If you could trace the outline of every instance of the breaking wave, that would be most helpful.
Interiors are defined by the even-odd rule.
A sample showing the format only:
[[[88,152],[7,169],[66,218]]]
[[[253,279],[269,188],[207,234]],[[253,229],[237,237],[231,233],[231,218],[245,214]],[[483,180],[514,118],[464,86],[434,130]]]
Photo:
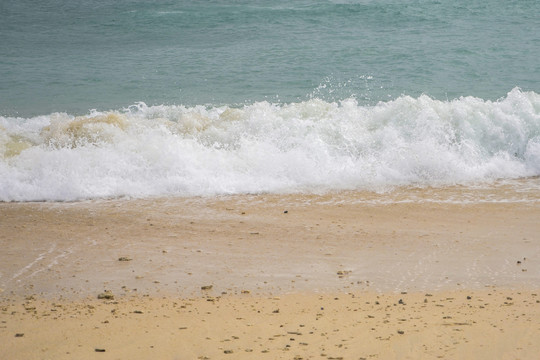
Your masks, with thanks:
[[[0,201],[66,201],[112,197],[187,196],[252,193],[322,192],[336,190],[383,190],[399,186],[438,186],[540,175],[540,95],[515,88],[499,101],[489,101],[473,97],[464,97],[450,101],[439,101],[423,95],[417,98],[406,96],[371,106],[360,105],[354,98],[332,103],[317,99],[289,104],[259,102],[243,106],[146,106],[143,102],[120,111],[101,112],[95,111],[80,117],[59,113],[29,118],[0,117]]]

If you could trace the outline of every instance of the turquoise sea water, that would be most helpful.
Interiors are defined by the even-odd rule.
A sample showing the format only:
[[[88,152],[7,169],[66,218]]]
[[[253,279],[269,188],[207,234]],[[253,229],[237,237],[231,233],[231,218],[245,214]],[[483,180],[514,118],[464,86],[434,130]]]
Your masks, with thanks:
[[[441,186],[540,176],[540,1],[458,0],[454,1],[404,0],[193,1],[92,0],[0,1],[0,201],[65,200],[111,197],[182,196],[272,192],[276,193],[321,191],[345,189],[378,190],[399,186]]]
[[[49,0],[40,2],[25,0],[3,0],[0,6],[0,115],[25,117],[60,112],[83,115],[91,109],[105,110],[120,109],[141,101],[149,105],[245,104],[263,100],[275,102],[297,102],[316,96],[330,101],[355,96],[363,105],[394,99],[402,94],[416,97],[423,94],[442,100],[471,95],[485,99],[498,99],[515,87],[540,93],[540,2],[535,0],[508,1],[488,0],[435,1],[431,0],[365,0],[333,1],[325,0],[271,1],[255,0],[167,1],[127,0]]]

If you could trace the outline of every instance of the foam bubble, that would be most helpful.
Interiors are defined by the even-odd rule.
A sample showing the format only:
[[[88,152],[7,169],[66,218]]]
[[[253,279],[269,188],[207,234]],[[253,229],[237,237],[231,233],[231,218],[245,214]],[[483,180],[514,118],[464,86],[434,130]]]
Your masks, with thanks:
[[[540,95],[515,88],[504,98],[494,102],[472,97],[466,97],[450,101],[439,101],[426,96],[415,98],[405,96],[373,106],[360,106],[353,98],[331,103],[317,99],[292,104],[255,103],[238,108],[226,106],[219,107],[147,106],[143,103],[115,112],[93,112],[85,117],[57,114],[26,119],[0,117],[0,201],[67,200],[123,196],[138,197],[165,195],[183,196],[272,192],[276,193],[311,192],[346,189],[375,190],[404,185],[433,186],[540,175]]]

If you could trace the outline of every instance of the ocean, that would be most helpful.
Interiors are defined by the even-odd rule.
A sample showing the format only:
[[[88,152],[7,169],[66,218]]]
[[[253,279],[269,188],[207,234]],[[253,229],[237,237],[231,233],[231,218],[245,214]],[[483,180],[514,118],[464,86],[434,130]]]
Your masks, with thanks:
[[[204,196],[271,193],[319,193],[348,190],[386,193],[406,188],[475,187],[516,184],[536,193],[534,202],[540,199],[540,1],[459,0],[448,2],[429,0],[362,0],[234,1],[50,0],[46,1],[4,0],[0,4],[0,201],[56,201],[163,196]]]

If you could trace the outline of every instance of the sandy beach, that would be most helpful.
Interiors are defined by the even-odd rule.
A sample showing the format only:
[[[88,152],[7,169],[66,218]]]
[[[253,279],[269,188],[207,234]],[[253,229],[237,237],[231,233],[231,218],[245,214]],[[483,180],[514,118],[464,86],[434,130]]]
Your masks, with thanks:
[[[226,359],[373,359],[462,359],[535,359],[540,350],[540,219],[539,201],[465,201],[474,190],[455,187],[436,192],[445,200],[435,201],[430,189],[387,195],[354,192],[320,195],[251,195],[210,198],[165,198],[138,200],[108,200],[67,203],[0,203],[0,234],[0,359]]]
[[[0,360],[436,360],[540,360],[540,0],[532,1],[215,0],[0,1]]]

